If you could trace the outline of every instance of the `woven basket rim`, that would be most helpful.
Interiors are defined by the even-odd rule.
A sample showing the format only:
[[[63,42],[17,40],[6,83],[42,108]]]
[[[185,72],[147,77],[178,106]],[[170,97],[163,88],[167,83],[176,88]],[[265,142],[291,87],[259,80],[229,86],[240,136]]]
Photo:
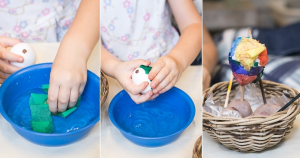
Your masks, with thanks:
[[[193,154],[193,158],[202,158],[202,134],[196,141],[194,145]]]
[[[271,123],[275,121],[277,121],[294,114],[294,113],[298,114],[300,110],[299,103],[299,99],[293,103],[288,110],[283,111],[269,116],[249,116],[244,118],[232,117],[223,116],[221,117],[215,115],[204,110],[203,111],[203,120],[208,120],[213,123],[221,125],[221,124],[226,125],[234,123],[234,124],[239,125],[261,124],[266,124]],[[223,81],[225,82],[221,82],[217,83],[211,87],[203,91],[203,102],[202,106],[206,105],[205,104],[206,99],[207,95],[220,85],[224,84],[228,85],[230,81]],[[293,96],[294,97],[299,93],[298,91],[290,87],[283,84],[267,80],[263,80],[263,84],[274,84],[285,88],[288,89],[294,93]],[[236,83],[235,79],[232,84]]]
[[[101,78],[100,85],[101,85],[100,88],[101,91],[100,92],[100,107],[102,107],[107,98],[109,91],[109,84],[107,79],[103,72],[101,70],[101,75],[100,80]],[[103,93],[101,92],[106,91],[104,93],[106,94],[102,95]],[[103,82],[104,78],[105,80],[104,85]],[[102,86],[103,85],[105,86]]]

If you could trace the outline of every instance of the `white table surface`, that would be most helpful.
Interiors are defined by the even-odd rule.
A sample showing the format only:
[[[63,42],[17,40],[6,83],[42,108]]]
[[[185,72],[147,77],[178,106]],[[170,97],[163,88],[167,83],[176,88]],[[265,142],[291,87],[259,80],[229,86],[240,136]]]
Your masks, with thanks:
[[[99,123],[97,123],[91,132],[83,139],[75,143],[66,146],[60,147],[45,147],[34,144],[26,140],[15,132],[11,126],[0,114],[0,158],[98,158],[100,154],[100,146]],[[36,52],[37,58],[36,63],[53,62],[59,46],[59,43],[41,43],[37,44],[31,44]],[[100,72],[99,59],[100,59],[99,46],[97,45],[94,50],[88,62],[88,69],[92,71],[99,76]]]
[[[108,110],[109,104],[113,97],[122,89],[116,80],[108,77],[109,87],[109,93],[108,97],[101,110],[101,158],[191,158],[192,156],[194,144],[199,137],[202,133],[202,119],[201,115],[202,89],[202,66],[191,66],[183,73],[180,79],[175,86],[181,89],[187,93],[191,97],[195,104],[196,108],[196,112],[194,120],[191,124],[182,134],[176,141],[168,145],[156,148],[148,148],[139,146],[134,144],[125,138],[119,131],[111,122],[108,116]]]
[[[300,156],[300,116],[297,116],[295,122],[294,120],[293,128],[289,134],[278,144],[261,152],[253,153],[244,153],[231,150],[227,149],[223,145],[216,141],[212,138],[204,131],[203,134],[203,158],[236,158],[290,158],[299,158]],[[300,90],[299,88],[298,91]]]

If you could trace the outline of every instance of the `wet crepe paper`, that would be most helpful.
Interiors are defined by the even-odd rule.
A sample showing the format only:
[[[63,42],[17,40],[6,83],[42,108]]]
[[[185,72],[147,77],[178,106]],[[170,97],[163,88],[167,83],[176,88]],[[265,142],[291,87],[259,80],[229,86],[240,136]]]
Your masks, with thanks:
[[[36,94],[32,93],[29,102],[29,104],[31,112],[31,122],[32,130],[37,132],[48,133],[52,133],[54,130],[53,124],[51,116],[51,113],[49,109],[48,104],[46,104],[47,99],[47,95],[45,94]]]
[[[42,88],[47,94],[49,89],[49,84],[44,84],[46,85],[42,85]]]
[[[30,99],[29,100],[29,104],[31,112],[31,118],[32,118],[31,122],[32,130],[37,132],[48,133],[52,133],[54,130],[53,121],[52,123],[51,113],[49,109],[49,107],[47,103],[48,95],[46,94],[39,94],[31,93]],[[73,107],[63,112],[58,112],[56,115],[60,116],[65,118],[75,111],[80,104],[81,96],[80,96],[77,101],[76,105]],[[42,89],[46,92],[48,92],[49,86],[50,85],[42,85]]]

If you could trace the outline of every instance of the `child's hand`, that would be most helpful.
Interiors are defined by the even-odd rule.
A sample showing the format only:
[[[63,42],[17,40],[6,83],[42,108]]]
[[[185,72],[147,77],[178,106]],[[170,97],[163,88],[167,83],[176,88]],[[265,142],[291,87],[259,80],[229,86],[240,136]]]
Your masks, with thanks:
[[[133,101],[138,104],[144,102],[148,100],[154,99],[158,95],[153,95],[153,93],[152,91],[148,91],[146,94],[142,95],[141,92],[147,87],[149,83],[147,82],[143,82],[143,83],[139,85],[135,85],[132,81],[132,74],[134,70],[135,69],[141,65],[149,66],[151,62],[143,60],[139,59],[141,60],[137,60],[125,62],[120,62],[115,66],[114,71],[115,71],[113,76],[117,79],[120,84],[124,89],[126,91],[127,91]]]
[[[51,70],[50,78],[50,82],[48,94],[48,100],[49,108],[52,113],[56,113],[57,111],[62,112],[68,108],[74,107],[76,103],[78,98],[82,93],[84,89],[87,79],[87,64],[89,57],[98,41],[99,41],[100,31],[99,23],[100,1],[98,0],[82,0],[79,7],[73,22],[60,44],[60,46]]]
[[[7,47],[11,47],[18,43],[20,43],[21,42],[17,39],[6,37],[0,37],[0,83],[3,83],[6,78],[7,78],[13,73],[22,68],[20,68],[9,64],[9,62],[23,62],[23,57],[13,53],[7,50]]]
[[[64,58],[56,58],[53,64],[51,71],[50,78],[50,82],[48,94],[48,102],[50,111],[55,114],[57,112],[62,112],[69,108],[74,107],[76,103],[78,98],[82,93],[84,89],[86,83],[87,77],[87,72],[86,61],[73,57],[69,58],[67,62]]]
[[[203,90],[207,89],[208,87],[209,89],[211,78],[210,72],[208,71],[206,67],[203,66]]]
[[[152,68],[149,74],[149,79],[152,80],[151,85],[150,85],[153,89],[153,93],[155,94],[159,94],[163,93],[172,88],[180,77],[181,73],[183,72],[183,68],[181,68],[180,64],[173,58],[170,56],[161,56],[152,66]]]

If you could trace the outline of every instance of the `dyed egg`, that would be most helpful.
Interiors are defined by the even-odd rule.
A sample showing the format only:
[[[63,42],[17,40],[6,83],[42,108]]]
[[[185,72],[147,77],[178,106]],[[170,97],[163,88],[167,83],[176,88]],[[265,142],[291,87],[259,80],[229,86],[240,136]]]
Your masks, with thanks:
[[[25,43],[18,43],[11,48],[10,52],[14,53],[15,54],[19,55],[23,57],[23,61],[22,63],[16,62],[10,62],[10,64],[19,67],[27,67],[31,65],[35,64],[36,59],[36,55],[34,49],[29,45]]]
[[[269,104],[265,104],[260,106],[254,111],[253,115],[258,116],[269,116],[275,113],[282,108],[280,107],[282,106],[280,106],[276,104],[275,104],[267,103]]]
[[[231,110],[235,110],[239,112],[243,118],[249,116],[253,113],[250,105],[248,102],[249,101],[243,100],[243,101],[242,103],[240,99],[237,100],[235,100],[231,102],[230,103],[227,108],[227,109]]]
[[[146,88],[146,89],[141,92],[143,94],[147,93],[149,91],[153,89],[150,87],[151,79],[150,81],[148,77],[150,70],[153,68],[149,66],[147,66],[141,65],[141,66],[135,69],[132,74],[132,80],[135,85],[139,85],[144,82],[146,81],[150,83],[149,84]]]

